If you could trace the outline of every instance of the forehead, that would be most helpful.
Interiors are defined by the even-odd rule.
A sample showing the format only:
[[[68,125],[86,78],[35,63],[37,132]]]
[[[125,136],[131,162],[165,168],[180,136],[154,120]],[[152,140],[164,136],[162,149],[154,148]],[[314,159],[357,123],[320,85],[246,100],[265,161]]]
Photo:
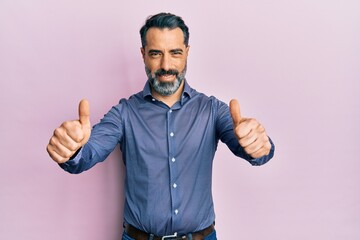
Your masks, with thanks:
[[[165,29],[155,28],[151,28],[147,31],[146,38],[146,47],[153,49],[174,48],[183,48],[185,47],[184,40],[184,35],[181,29],[179,28],[170,29],[166,28]]]

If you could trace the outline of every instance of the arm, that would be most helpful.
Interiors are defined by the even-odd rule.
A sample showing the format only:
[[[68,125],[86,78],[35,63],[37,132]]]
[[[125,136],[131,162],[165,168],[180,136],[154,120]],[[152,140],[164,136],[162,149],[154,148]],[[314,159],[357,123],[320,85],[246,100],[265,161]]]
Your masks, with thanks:
[[[104,117],[91,131],[91,135],[86,143],[82,145],[69,157],[64,161],[57,161],[57,159],[52,158],[66,171],[73,173],[79,173],[83,171],[87,170],[96,164],[96,163],[104,161],[106,158],[113,150],[122,137],[122,120],[120,114],[119,107],[113,107]]]
[[[229,148],[236,156],[243,158],[253,165],[261,165],[266,163],[273,157],[275,148],[273,143],[266,133],[265,130],[257,120],[248,118],[241,118],[239,105],[235,99],[236,102],[232,101],[230,104],[230,108],[225,104],[221,102],[218,108],[217,130],[219,134],[219,137]]]

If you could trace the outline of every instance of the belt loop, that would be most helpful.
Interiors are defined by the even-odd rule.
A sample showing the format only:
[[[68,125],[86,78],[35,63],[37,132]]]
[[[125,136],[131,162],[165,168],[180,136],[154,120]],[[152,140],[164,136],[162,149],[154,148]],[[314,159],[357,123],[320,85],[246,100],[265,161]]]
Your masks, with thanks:
[[[194,239],[192,237],[192,233],[190,233],[187,235],[187,239],[190,240]]]
[[[154,238],[154,234],[150,234],[149,236],[149,240],[153,240]]]

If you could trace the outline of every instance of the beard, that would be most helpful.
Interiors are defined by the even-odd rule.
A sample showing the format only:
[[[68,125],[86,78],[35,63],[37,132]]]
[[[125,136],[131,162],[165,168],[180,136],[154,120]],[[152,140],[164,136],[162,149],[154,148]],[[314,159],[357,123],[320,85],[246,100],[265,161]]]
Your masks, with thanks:
[[[163,96],[169,96],[175,93],[179,88],[181,84],[185,78],[187,68],[186,64],[184,70],[180,73],[179,71],[172,69],[167,70],[161,69],[157,70],[154,74],[152,74],[150,69],[145,66],[145,70],[150,84],[154,91]],[[174,75],[176,76],[174,81],[170,82],[162,82],[157,78],[163,75]]]

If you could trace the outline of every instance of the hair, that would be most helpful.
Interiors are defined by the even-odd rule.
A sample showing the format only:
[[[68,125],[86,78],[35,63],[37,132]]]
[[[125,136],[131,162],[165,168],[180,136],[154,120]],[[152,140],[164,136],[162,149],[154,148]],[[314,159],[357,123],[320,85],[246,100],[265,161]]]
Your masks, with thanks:
[[[153,28],[166,29],[166,28],[171,30],[176,28],[178,27],[182,30],[184,37],[184,43],[186,47],[188,46],[189,38],[189,32],[188,28],[182,18],[173,14],[169,13],[158,13],[160,14],[153,15],[148,17],[144,25],[140,30],[141,41],[143,49],[146,45],[146,35],[148,30],[153,27]]]

